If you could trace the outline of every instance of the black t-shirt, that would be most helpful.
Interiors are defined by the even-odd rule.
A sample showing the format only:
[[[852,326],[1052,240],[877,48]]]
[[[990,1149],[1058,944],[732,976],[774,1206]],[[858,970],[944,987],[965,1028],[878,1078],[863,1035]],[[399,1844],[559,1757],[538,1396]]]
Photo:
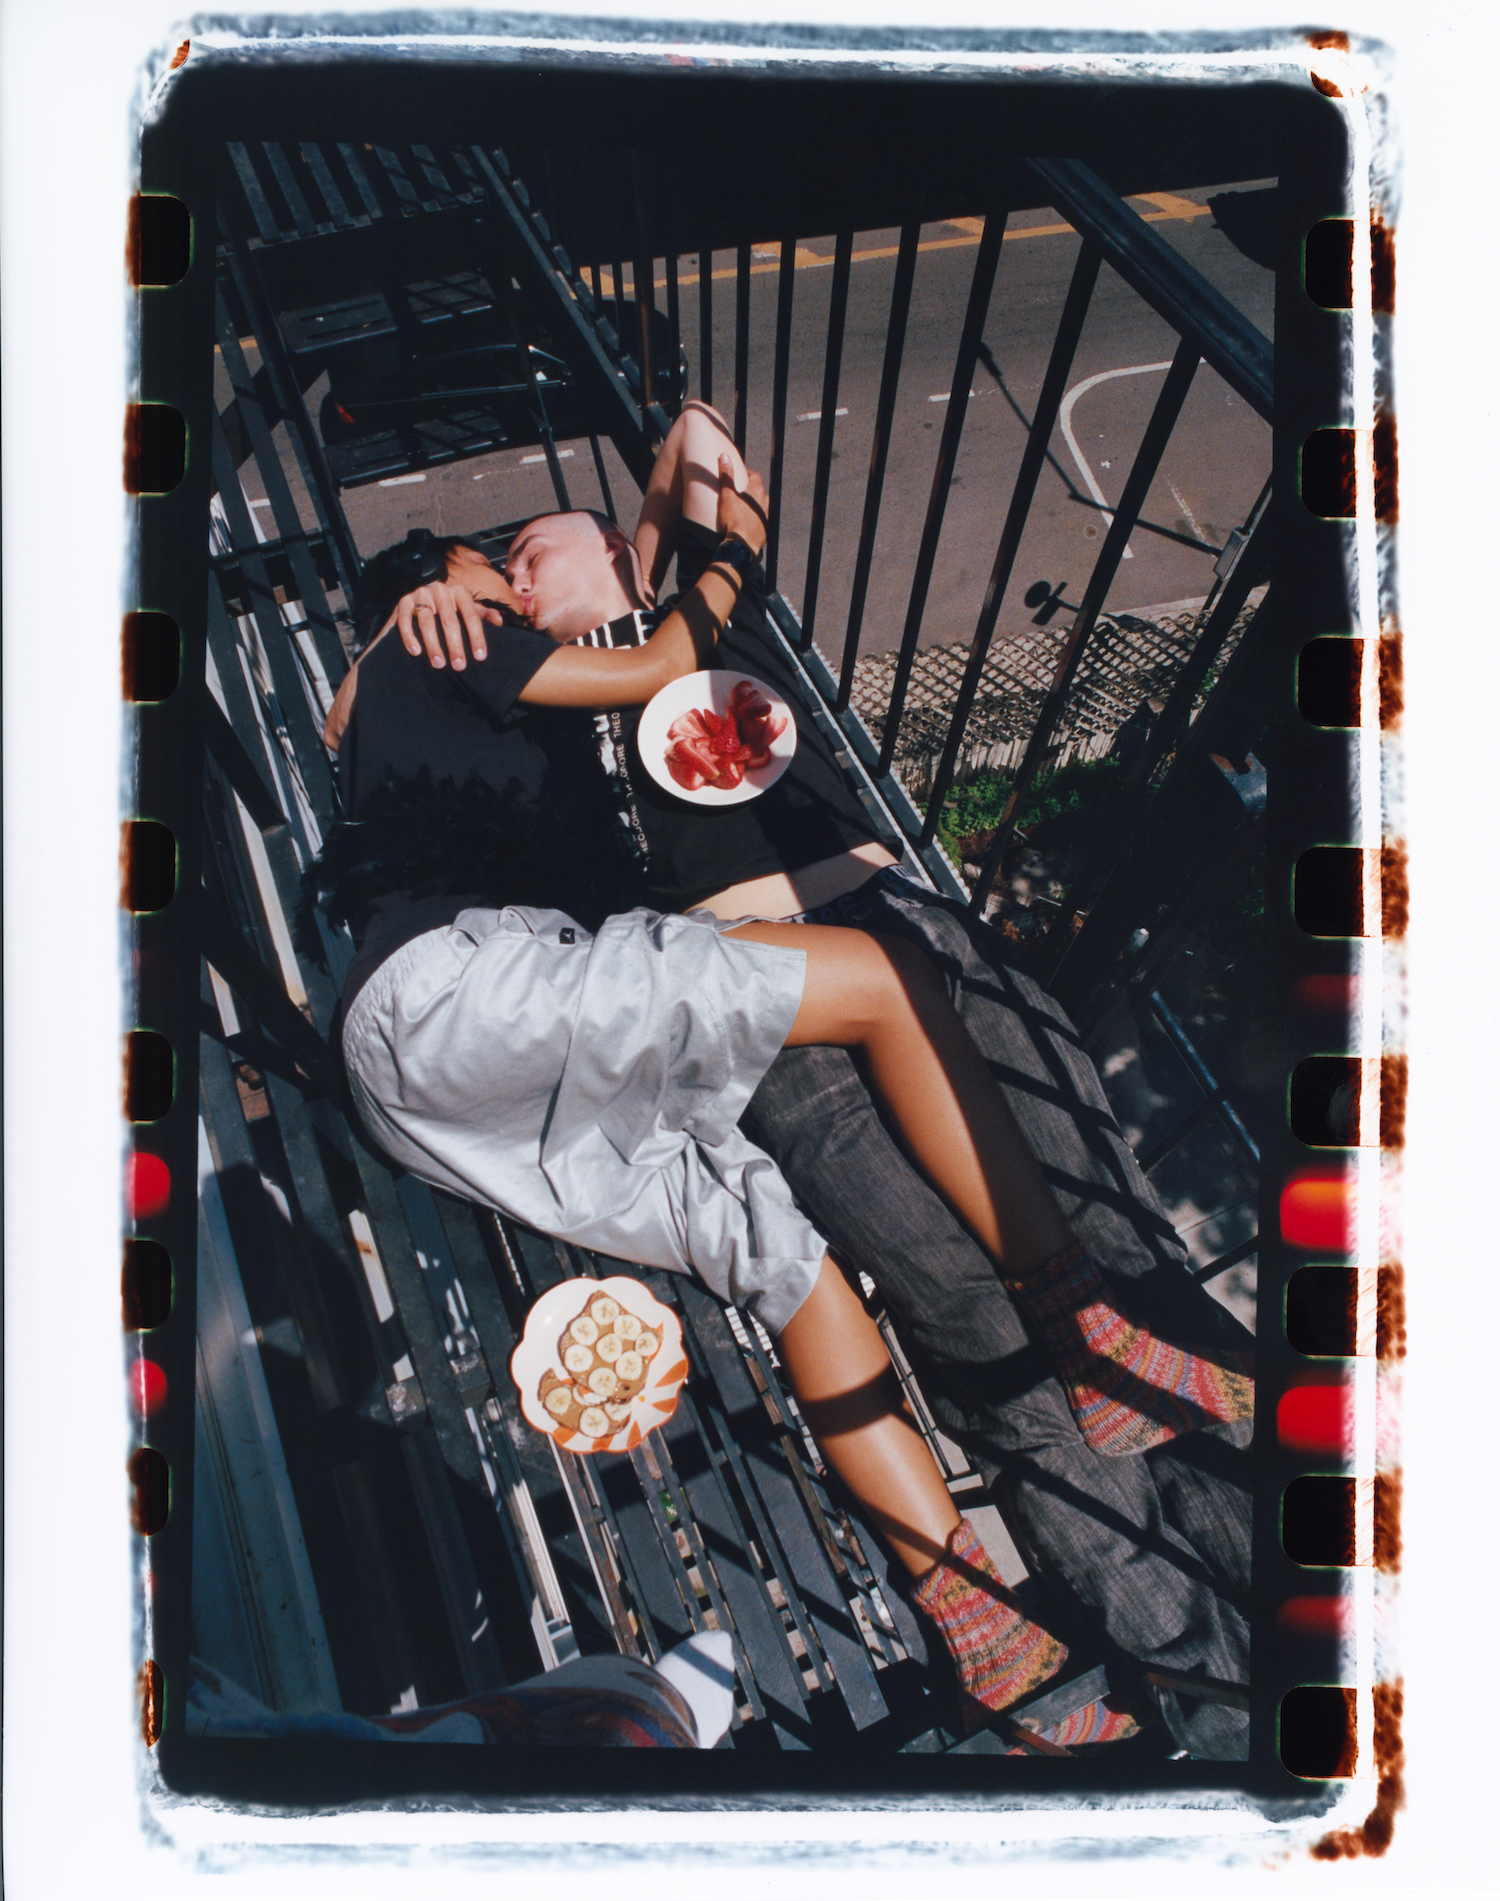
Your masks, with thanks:
[[[803,686],[793,667],[783,659],[767,618],[763,579],[757,569],[746,580],[732,616],[708,664],[712,669],[752,675],[769,685],[795,712],[798,737],[797,752],[778,782],[755,799],[717,808],[688,802],[660,787],[643,766],[635,741],[641,708],[617,715],[635,808],[649,851],[647,874],[651,903],[664,911],[686,910],[725,887],[777,872],[794,871],[877,839],[830,746],[802,705]],[[697,580],[721,541],[718,533],[698,523],[683,522],[678,547],[678,584],[684,592]],[[615,645],[630,640],[629,621],[611,624]]]
[[[641,869],[620,811],[622,800],[605,773],[590,714],[520,704],[518,696],[556,647],[549,637],[525,628],[491,631],[488,658],[461,671],[433,668],[390,633],[361,661],[359,688],[339,750],[338,771],[346,818],[327,845],[320,868],[326,908],[349,921],[358,953],[343,992],[347,1001],[383,959],[419,933],[440,927],[470,905],[530,904],[564,911],[592,929],[609,913],[646,901]]]

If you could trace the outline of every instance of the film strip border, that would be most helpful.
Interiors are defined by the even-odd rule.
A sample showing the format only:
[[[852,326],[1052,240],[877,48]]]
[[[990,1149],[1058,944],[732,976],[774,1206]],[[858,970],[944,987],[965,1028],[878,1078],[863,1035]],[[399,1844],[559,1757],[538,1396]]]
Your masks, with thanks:
[[[1380,615],[1354,617],[1379,635],[1356,632],[1337,578],[1362,522],[1378,539],[1395,525],[1395,427],[1379,390],[1366,427],[1324,424],[1292,444],[1297,466],[1277,471],[1308,512],[1291,538],[1289,578],[1313,577],[1291,618],[1297,638],[1287,671],[1304,725],[1285,744],[1271,817],[1281,860],[1290,867],[1290,1051],[1287,1141],[1267,1175],[1264,1233],[1278,1236],[1285,1273],[1263,1274],[1262,1341],[1272,1313],[1288,1347],[1275,1400],[1275,1537],[1277,1589],[1265,1592],[1258,1656],[1276,1658],[1276,1749],[1292,1774],[1319,1782],[1390,1765],[1399,1753],[1399,1685],[1387,1668],[1382,1630],[1399,1553],[1400,1475],[1393,1424],[1405,1335],[1394,1203],[1406,1079],[1398,997],[1406,872],[1387,766],[1400,730],[1400,633]],[[137,289],[159,304],[142,337],[142,386],[152,397],[129,411],[126,481],[146,512],[136,598],[154,605],[128,617],[124,637],[125,697],[136,707],[136,803],[124,835],[122,902],[131,917],[134,1018],[128,1029],[124,1110],[136,1137],[127,1170],[123,1313],[140,1441],[131,1458],[134,1522],[144,1544],[142,1727],[148,1742],[161,1735],[163,1682],[186,1662],[188,1565],[172,1562],[172,1499],[190,1493],[192,1464],[194,1169],[192,1057],[162,1027],[181,1019],[180,973],[197,968],[196,907],[175,901],[194,882],[200,709],[174,689],[183,667],[181,631],[201,617],[196,568],[175,569],[170,550],[190,545],[207,515],[207,459],[189,453],[191,392],[171,401],[191,340],[209,334],[209,314],[188,270],[193,238],[185,207],[172,197],[142,196],[133,202],[130,252]],[[1305,263],[1309,313],[1350,310],[1358,271],[1370,268],[1376,328],[1394,309],[1390,229],[1376,221],[1368,248],[1352,220],[1334,217],[1309,232]],[[1343,803],[1329,788],[1355,788]]]
[[[1396,433],[1389,367],[1395,288],[1394,230],[1374,192],[1368,127],[1358,106],[1349,112],[1351,204],[1371,203],[1370,215],[1328,217],[1310,227],[1303,248],[1304,300],[1278,317],[1278,366],[1301,346],[1312,356],[1334,336],[1352,369],[1337,422],[1314,413],[1312,392],[1296,391],[1296,448],[1298,509],[1286,552],[1295,632],[1293,671],[1298,721],[1272,780],[1272,858],[1289,872],[1289,918],[1283,918],[1287,1116],[1283,1142],[1270,1148],[1262,1184],[1262,1229],[1280,1245],[1261,1251],[1260,1342],[1279,1336],[1285,1347],[1275,1394],[1266,1388],[1273,1357],[1262,1352],[1262,1496],[1258,1501],[1257,1578],[1266,1598],[1256,1639],[1274,1660],[1278,1756],[1293,1774],[1373,1781],[1376,1800],[1363,1822],[1331,1831],[1313,1849],[1322,1859],[1384,1851],[1401,1798],[1401,1686],[1394,1646],[1396,1588],[1401,1556],[1400,1371],[1407,1344],[1398,1198],[1405,1115],[1404,946],[1409,900],[1401,805],[1402,646],[1392,587],[1397,509]],[[1313,65],[1314,84],[1334,98],[1359,97],[1346,39],[1331,35]]]

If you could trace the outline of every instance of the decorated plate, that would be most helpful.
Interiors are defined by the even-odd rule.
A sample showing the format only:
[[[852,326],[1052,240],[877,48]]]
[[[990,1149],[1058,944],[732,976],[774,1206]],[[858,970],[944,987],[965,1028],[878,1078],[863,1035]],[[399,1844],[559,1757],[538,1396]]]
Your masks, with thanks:
[[[677,680],[660,690],[645,707],[638,726],[637,743],[645,767],[658,784],[679,800],[710,807],[737,804],[757,797],[778,780],[797,751],[797,727],[791,708],[770,686],[750,675],[705,669]],[[747,739],[753,750],[767,754],[765,764],[744,766],[741,782],[727,790],[710,782],[694,788],[676,779],[666,758],[670,749],[683,750],[670,731],[681,721],[696,727],[697,737],[711,744],[713,735],[693,720],[707,712],[719,723],[731,713],[739,689],[750,689],[749,697],[739,691],[739,706],[763,706],[767,711],[753,714]],[[756,735],[779,727],[774,738],[762,747],[756,744]],[[692,748],[695,735],[689,734],[686,744]]]
[[[581,1278],[565,1281],[541,1297],[528,1314],[523,1336],[512,1355],[510,1369],[526,1422],[570,1451],[580,1453],[626,1452],[671,1416],[688,1370],[678,1318],[636,1279],[620,1276],[600,1280]]]

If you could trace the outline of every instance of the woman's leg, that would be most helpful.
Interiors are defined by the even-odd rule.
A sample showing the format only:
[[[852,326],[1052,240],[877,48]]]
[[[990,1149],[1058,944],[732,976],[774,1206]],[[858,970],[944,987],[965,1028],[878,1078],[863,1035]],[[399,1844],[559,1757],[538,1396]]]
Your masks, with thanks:
[[[912,1421],[878,1329],[836,1264],[826,1259],[813,1290],[777,1338],[778,1351],[801,1412],[831,1467],[852,1492],[913,1579],[915,1600],[936,1625],[957,1669],[962,1690],[990,1711],[1002,1709],[1034,1691],[1055,1674],[1067,1657],[1065,1645],[1024,1615],[1000,1579],[972,1527],[960,1517],[929,1451]]]
[[[875,1091],[886,1104],[916,1162],[1009,1277],[1025,1277],[1069,1245],[1072,1237],[1014,1117],[952,1007],[930,962],[906,943],[833,926],[759,923],[736,927],[735,935],[803,950],[807,957],[803,996],[788,1044],[839,1044],[862,1055]]]
[[[919,1166],[998,1265],[1009,1289],[1052,1352],[1076,1421],[1088,1445],[1112,1457],[1138,1454],[1205,1423],[1252,1418],[1254,1397],[1249,1363],[1223,1365],[1165,1343],[1122,1312],[1095,1265],[1070,1231],[1013,1116],[926,957],[901,941],[835,927],[761,922],[737,927],[735,934],[804,951],[806,962],[803,998],[787,1043],[841,1045],[858,1053]]]
[[[815,1288],[777,1338],[778,1351],[802,1414],[830,1465],[870,1513],[875,1526],[914,1578],[939,1561],[960,1519],[943,1479],[908,1411],[879,1330],[835,1263],[826,1260]]]

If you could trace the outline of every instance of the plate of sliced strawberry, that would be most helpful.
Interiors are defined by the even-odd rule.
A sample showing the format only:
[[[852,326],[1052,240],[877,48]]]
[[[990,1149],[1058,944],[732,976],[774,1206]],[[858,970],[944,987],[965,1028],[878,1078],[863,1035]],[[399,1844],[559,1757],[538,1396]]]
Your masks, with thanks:
[[[798,733],[790,707],[769,686],[749,675],[707,669],[684,677],[659,691],[642,712],[636,740],[642,759],[654,779],[674,796],[701,805],[727,805],[755,798],[778,780],[795,753]]]

